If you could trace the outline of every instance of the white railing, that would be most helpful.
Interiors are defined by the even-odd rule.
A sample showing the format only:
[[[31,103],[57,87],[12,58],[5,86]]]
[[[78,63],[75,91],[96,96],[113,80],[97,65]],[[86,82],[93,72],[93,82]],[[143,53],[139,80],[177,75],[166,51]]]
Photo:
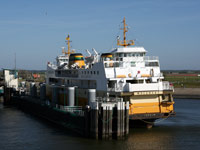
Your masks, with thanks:
[[[105,61],[103,62],[105,67],[105,68],[116,67],[135,67],[135,63],[132,63],[135,61]]]
[[[63,106],[61,105],[59,109],[63,110],[63,111],[75,114],[78,116],[84,116],[84,111],[82,107],[80,106]]]
[[[122,92],[123,91],[129,92],[142,91],[157,91],[170,90],[174,90],[174,88],[169,82],[165,81],[166,82],[152,83],[148,83],[136,84],[126,83],[124,87],[120,87],[108,88],[108,91]]]
[[[172,86],[168,81],[164,81],[163,84],[163,90],[174,90],[173,84]]]
[[[144,60],[159,60],[159,57],[157,56],[146,56],[145,55]]]
[[[159,83],[154,83],[140,84],[133,84],[127,83],[125,86],[124,90],[128,92],[141,91],[158,91],[163,89],[161,84]]]
[[[123,87],[117,86],[116,87],[110,88],[108,88],[108,91],[121,92],[123,91]]]

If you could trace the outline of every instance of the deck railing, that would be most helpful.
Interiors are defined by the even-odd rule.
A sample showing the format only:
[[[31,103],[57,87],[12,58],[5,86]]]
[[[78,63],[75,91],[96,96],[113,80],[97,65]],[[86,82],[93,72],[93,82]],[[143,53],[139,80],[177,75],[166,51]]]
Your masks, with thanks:
[[[145,55],[144,60],[159,60],[159,57],[157,56],[146,56]]]
[[[173,85],[168,82],[169,81],[164,81],[163,84],[163,90],[174,90],[174,89]]]
[[[108,88],[108,91],[123,92],[123,91],[127,92],[142,91],[155,91],[170,90],[174,90],[173,84],[172,86],[169,82],[165,81],[164,82],[152,83],[143,83],[135,84],[127,83],[122,87],[120,87]]]

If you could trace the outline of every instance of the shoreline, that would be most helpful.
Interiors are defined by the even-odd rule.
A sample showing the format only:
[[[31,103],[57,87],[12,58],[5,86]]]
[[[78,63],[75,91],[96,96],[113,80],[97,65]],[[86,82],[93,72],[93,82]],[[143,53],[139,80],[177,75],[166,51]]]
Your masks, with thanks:
[[[175,91],[173,95],[173,98],[178,99],[200,99],[200,88],[175,88]]]

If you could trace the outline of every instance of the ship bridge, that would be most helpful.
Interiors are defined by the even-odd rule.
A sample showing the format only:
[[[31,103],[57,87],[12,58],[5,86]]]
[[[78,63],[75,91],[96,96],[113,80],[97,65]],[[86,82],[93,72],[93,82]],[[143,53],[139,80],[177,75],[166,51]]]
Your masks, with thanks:
[[[106,57],[103,61],[105,69],[105,73],[107,78],[133,78],[138,77],[136,78],[143,77],[150,77],[155,76],[159,77],[161,76],[159,64],[159,58],[156,56],[145,56],[147,51],[142,47],[125,47],[121,48],[117,48],[115,49],[110,53],[112,54],[112,58],[110,57]]]
[[[147,51],[142,47],[124,47],[120,48],[117,48],[112,51],[112,53],[138,53],[136,52],[141,53],[146,53]]]

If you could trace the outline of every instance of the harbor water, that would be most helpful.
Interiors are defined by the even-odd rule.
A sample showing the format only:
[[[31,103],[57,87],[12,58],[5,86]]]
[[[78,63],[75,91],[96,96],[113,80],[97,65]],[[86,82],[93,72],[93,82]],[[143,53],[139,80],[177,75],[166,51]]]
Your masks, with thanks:
[[[152,129],[140,128],[136,128],[130,129],[130,133],[126,139],[120,140],[112,140],[108,141],[100,140],[88,139],[80,136],[66,129],[60,127],[41,119],[26,113],[18,109],[13,107],[3,106],[1,102],[0,107],[0,150],[54,150],[65,149],[98,150],[113,149],[118,150],[141,149],[185,149],[200,149],[200,100],[188,99],[175,99],[175,106],[176,116],[169,118],[165,120],[157,120],[156,125]]]

